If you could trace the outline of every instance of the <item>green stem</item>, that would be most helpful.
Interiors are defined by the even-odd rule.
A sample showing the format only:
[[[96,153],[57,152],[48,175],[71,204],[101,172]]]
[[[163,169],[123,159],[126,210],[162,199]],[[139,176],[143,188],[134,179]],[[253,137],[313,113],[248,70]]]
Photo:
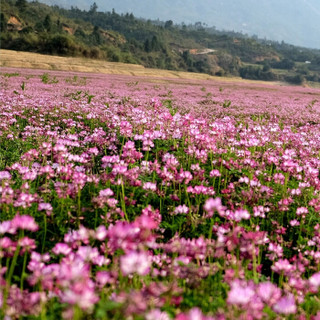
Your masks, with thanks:
[[[279,287],[282,288],[283,284],[283,279],[284,275],[282,270],[279,278]]]
[[[212,231],[214,223],[214,219],[212,217],[210,223],[208,239],[211,240],[212,236]]]
[[[78,320],[82,319],[82,311],[78,305],[75,305],[73,308],[73,320]]]
[[[44,216],[44,233],[42,245],[42,249],[41,252],[43,253],[44,251],[46,239],[47,229],[47,218],[45,213]]]
[[[122,193],[121,200],[121,204],[122,210],[124,213],[126,221],[130,222],[129,221],[126,211],[125,200],[125,195],[124,184],[122,180],[121,187]]]
[[[17,261],[18,256],[20,251],[20,246],[18,245],[16,249],[13,257],[11,263],[10,268],[8,272],[8,275],[6,279],[6,285],[3,296],[3,304],[2,309],[3,307],[3,313],[5,314],[6,309],[7,305],[7,300],[9,293],[11,285],[11,282],[14,271]]]
[[[253,274],[254,282],[257,283],[258,283],[257,265],[257,259],[255,249],[254,243],[252,244],[253,246],[252,258],[253,260]]]
[[[77,214],[77,225],[79,228],[80,224],[81,208],[81,191],[80,187],[78,191],[77,202],[78,207]]]
[[[24,254],[23,266],[20,280],[20,288],[22,292],[23,290],[23,284],[25,276],[25,272],[27,260],[27,250]]]

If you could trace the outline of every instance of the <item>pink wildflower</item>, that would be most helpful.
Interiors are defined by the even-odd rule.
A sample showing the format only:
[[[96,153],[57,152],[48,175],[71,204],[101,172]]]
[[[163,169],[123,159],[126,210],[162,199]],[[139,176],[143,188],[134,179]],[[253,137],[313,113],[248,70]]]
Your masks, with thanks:
[[[147,253],[143,252],[138,252],[132,251],[127,254],[123,256],[121,256],[120,260],[120,264],[121,270],[124,275],[130,275],[136,273],[139,275],[145,275],[149,273],[151,265],[151,261],[150,257]]]
[[[208,218],[212,217],[215,211],[217,211],[219,215],[223,216],[226,208],[223,206],[220,198],[214,198],[216,199],[210,198],[208,199],[207,199],[204,205],[204,209],[207,213],[206,217]]]
[[[247,284],[238,280],[236,280],[231,283],[231,289],[228,294],[228,300],[227,298],[228,303],[243,306],[250,302],[250,300],[254,297],[255,293],[254,289],[251,285],[247,285]]]
[[[33,217],[26,215],[17,215],[12,219],[11,223],[11,226],[16,229],[27,230],[32,231],[34,232],[38,230],[38,226],[35,221]]]
[[[273,306],[273,310],[278,313],[285,314],[285,315],[292,314],[296,313],[297,309],[297,308],[294,296],[291,294],[288,295],[283,297]]]
[[[174,213],[175,214],[188,214],[189,212],[189,207],[187,207],[184,203],[183,205],[179,205],[179,206],[175,208]]]

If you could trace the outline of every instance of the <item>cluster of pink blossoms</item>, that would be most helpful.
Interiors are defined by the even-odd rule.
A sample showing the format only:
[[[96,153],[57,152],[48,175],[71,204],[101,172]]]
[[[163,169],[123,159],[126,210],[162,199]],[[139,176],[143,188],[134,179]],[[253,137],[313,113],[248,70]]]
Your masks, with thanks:
[[[87,75],[86,81],[69,80],[69,74],[57,73],[58,83],[44,84],[38,71],[25,71],[9,78],[10,71],[0,77],[0,149],[5,155],[0,162],[0,315],[7,320],[23,318],[106,319],[189,320],[260,319],[288,317],[302,319],[320,319],[320,309],[316,304],[320,283],[320,176],[320,105],[315,101],[310,110],[310,100],[318,94],[316,90],[299,88],[294,98],[287,96],[291,88],[204,81],[200,83],[179,80],[157,85],[140,77],[137,86],[126,85],[128,78],[120,76]],[[205,98],[202,86],[212,93]],[[248,89],[255,93],[254,98],[248,98]],[[95,96],[88,101],[88,92]],[[232,103],[226,108],[225,100]]]

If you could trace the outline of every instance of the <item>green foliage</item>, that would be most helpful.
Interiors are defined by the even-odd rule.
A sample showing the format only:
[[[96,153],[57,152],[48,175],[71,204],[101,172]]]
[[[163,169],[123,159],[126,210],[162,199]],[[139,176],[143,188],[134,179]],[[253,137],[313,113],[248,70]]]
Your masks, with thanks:
[[[265,65],[263,68],[256,66],[249,65],[249,66],[244,67],[240,68],[239,73],[242,78],[255,80],[259,80],[272,81],[277,80],[277,75],[273,72],[271,70],[270,66]]]
[[[223,108],[227,108],[230,107],[231,103],[232,103],[231,100],[225,100],[223,104]]]
[[[100,45],[102,42],[102,40],[99,28],[98,26],[95,26],[91,35],[90,36],[92,44],[96,45]]]
[[[23,92],[25,89],[25,83],[24,80],[20,86]]]
[[[46,84],[54,84],[59,82],[59,80],[57,80],[55,76],[51,77],[48,73],[44,73],[44,74],[40,76],[42,82]]]
[[[113,10],[109,12],[100,12],[96,3],[91,4],[90,10],[86,11],[73,7],[69,10],[60,8],[56,6],[50,7],[35,1],[18,0],[1,2],[0,28],[1,34],[1,47],[14,50],[35,52],[68,56],[80,56],[96,59],[104,59],[115,62],[138,63],[147,67],[205,73],[223,76],[234,75],[249,79],[273,81],[280,80],[301,84],[305,79],[309,81],[320,81],[320,51],[295,47],[287,44],[260,40],[256,38],[250,38],[239,33],[218,31],[214,28],[208,28],[200,22],[190,25],[175,25],[171,19],[165,22],[138,20],[131,14],[120,15]],[[12,15],[17,16],[22,24],[22,28],[19,32],[7,28],[7,20]],[[208,49],[215,50],[201,55],[193,52]],[[308,64],[302,66],[307,60]],[[273,69],[282,70],[278,72]],[[243,62],[250,65],[243,65]]]
[[[272,61],[270,64],[270,65],[272,68],[281,69],[292,70],[295,66],[295,62],[293,60],[286,58],[283,59],[279,61]]]
[[[87,78],[86,77],[82,77],[80,78],[76,75],[72,76],[74,77],[69,77],[65,79],[65,82],[68,83],[75,85],[84,85],[82,86],[86,85],[87,81],[86,82]]]
[[[2,74],[5,75],[3,76],[9,78],[19,76],[20,74],[16,72],[14,73],[6,73]]]
[[[65,96],[70,98],[71,100],[75,100],[77,101],[85,99],[88,101],[86,102],[90,104],[95,95],[91,95],[87,92],[83,92],[82,90],[79,90],[73,93],[66,94]]]
[[[52,30],[52,22],[49,14],[47,14],[43,22],[43,26],[46,31],[49,32]]]
[[[163,101],[162,100],[163,105],[167,108],[172,116],[173,116],[177,113],[178,109],[178,108],[173,106],[172,104],[172,100],[171,99],[167,99]]]
[[[17,8],[22,11],[26,9],[27,5],[27,1],[25,0],[17,0],[15,5],[16,5]]]
[[[72,38],[66,35],[55,35],[50,39],[49,46],[51,50],[51,52],[61,54],[73,54],[76,49],[75,43],[74,42]]]
[[[3,12],[1,12],[0,15],[0,32],[6,32],[7,30],[7,20]]]
[[[304,83],[305,82],[305,78],[304,76],[300,74],[297,74],[293,76],[287,76],[286,75],[285,80],[288,82],[293,84],[300,85]]]

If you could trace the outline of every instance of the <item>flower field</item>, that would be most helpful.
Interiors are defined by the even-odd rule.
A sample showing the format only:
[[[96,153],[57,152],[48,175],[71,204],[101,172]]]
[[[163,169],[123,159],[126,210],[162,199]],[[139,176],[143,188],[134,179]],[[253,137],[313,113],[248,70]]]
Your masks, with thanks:
[[[320,175],[320,90],[243,82],[170,79],[12,69],[1,68],[0,80],[0,319],[141,319],[152,320],[295,319],[320,319]]]

